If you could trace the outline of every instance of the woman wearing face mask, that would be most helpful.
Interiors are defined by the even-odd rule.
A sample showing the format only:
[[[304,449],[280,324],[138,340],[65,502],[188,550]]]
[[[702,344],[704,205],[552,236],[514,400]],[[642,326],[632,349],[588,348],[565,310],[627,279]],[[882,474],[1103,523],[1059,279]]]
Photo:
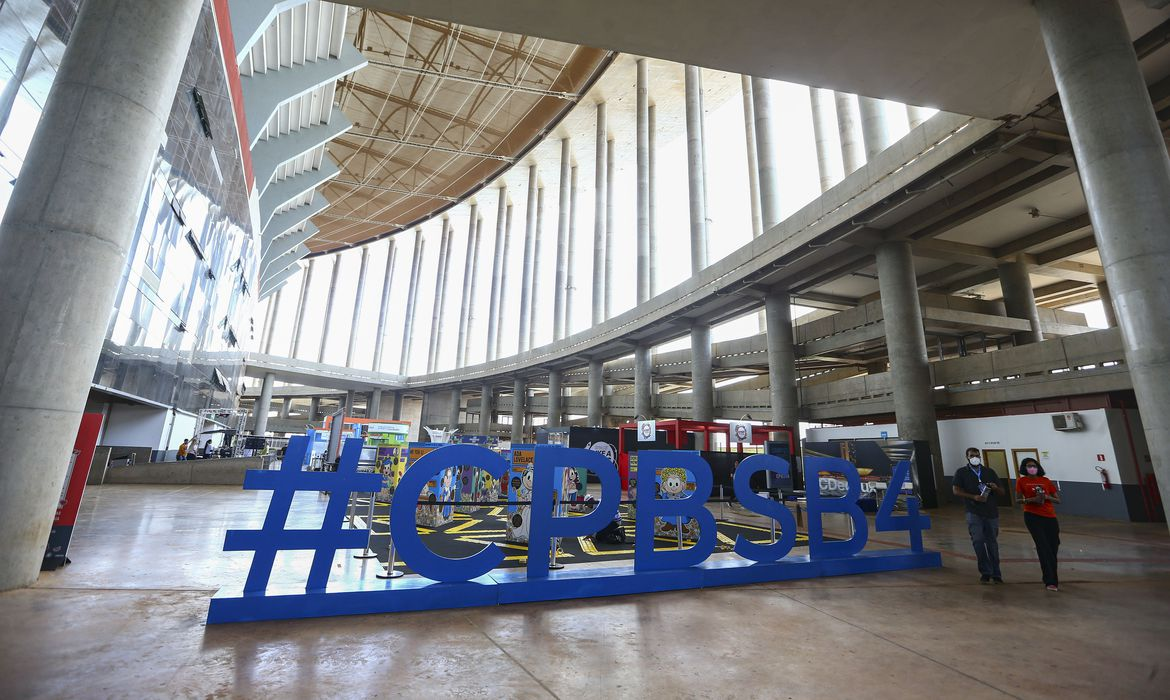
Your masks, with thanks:
[[[1059,537],[1059,526],[1053,504],[1060,503],[1060,497],[1052,481],[1045,477],[1043,468],[1037,460],[1029,457],[1024,459],[1020,465],[1022,473],[1016,483],[1016,490],[1023,504],[1025,523],[1034,541],[1042,570],[1043,581],[1048,591],[1058,591],[1057,562],[1057,554],[1060,542]]]

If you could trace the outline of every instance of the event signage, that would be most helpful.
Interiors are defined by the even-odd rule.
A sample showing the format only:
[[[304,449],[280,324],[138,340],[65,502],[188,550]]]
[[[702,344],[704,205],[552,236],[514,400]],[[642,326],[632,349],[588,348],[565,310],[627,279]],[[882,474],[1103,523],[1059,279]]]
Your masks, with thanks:
[[[752,424],[745,421],[730,421],[729,426],[729,443],[734,444],[738,443],[749,444],[752,442]]]
[[[715,519],[705,504],[712,487],[712,468],[697,452],[646,450],[638,452],[641,471],[684,470],[694,490],[687,498],[660,499],[652,489],[638,490],[633,563],[618,566],[550,569],[550,544],[558,537],[579,537],[598,531],[615,516],[620,501],[620,479],[615,465],[596,451],[547,445],[533,445],[531,502],[551,505],[530,510],[528,558],[524,569],[500,569],[505,553],[492,542],[471,556],[455,559],[439,556],[426,546],[415,523],[416,499],[444,470],[473,464],[495,480],[506,479],[510,465],[500,454],[475,445],[446,445],[425,453],[408,467],[389,510],[390,527],[398,556],[419,576],[381,581],[359,578],[329,581],[335,550],[365,547],[367,531],[345,528],[344,513],[349,494],[376,490],[378,475],[356,472],[361,439],[348,439],[336,472],[306,472],[299,469],[306,438],[291,438],[281,470],[247,472],[244,488],[274,491],[262,530],[228,530],[225,551],[254,551],[252,566],[241,590],[222,590],[211,600],[208,623],[448,608],[639,593],[940,566],[940,554],[923,550],[921,531],[930,527],[930,519],[919,513],[917,498],[906,498],[907,515],[894,515],[897,493],[892,488],[880,505],[875,519],[876,531],[908,531],[910,549],[863,551],[869,535],[868,521],[856,502],[861,493],[860,478],[853,464],[841,458],[817,457],[805,459],[806,478],[815,483],[816,475],[825,468],[844,475],[848,488],[844,498],[824,497],[812,490],[807,495],[808,555],[793,555],[797,526],[792,512],[783,504],[752,492],[748,485],[754,474],[770,471],[786,478],[791,466],[780,456],[756,454],[742,460],[734,475],[735,491],[743,508],[776,521],[780,537],[769,545],[737,538],[730,558],[709,559],[717,542]],[[600,480],[600,500],[592,512],[576,516],[556,515],[554,474],[564,468],[587,468]],[[320,529],[285,529],[295,491],[328,491],[330,500]],[[276,551],[309,550],[315,553],[304,587],[268,584]],[[698,539],[687,549],[655,549],[652,529],[655,518],[674,519],[682,517],[699,521]],[[845,514],[853,523],[853,536],[836,542],[824,535],[822,515]],[[909,473],[910,463],[902,460],[893,470],[899,484]]]
[[[656,421],[652,420],[641,420],[637,422],[637,442],[656,442]]]

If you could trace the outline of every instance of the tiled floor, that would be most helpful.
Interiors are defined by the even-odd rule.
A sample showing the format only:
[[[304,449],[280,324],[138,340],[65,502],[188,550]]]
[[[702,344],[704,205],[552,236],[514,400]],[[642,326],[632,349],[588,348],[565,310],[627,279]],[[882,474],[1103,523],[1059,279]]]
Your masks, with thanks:
[[[208,598],[219,585],[242,582],[251,555],[221,552],[224,529],[256,526],[262,518],[268,495],[226,487],[103,487],[88,490],[71,551],[73,565],[43,575],[35,588],[0,594],[0,698],[67,697],[578,697],[582,696],[819,698],[864,697],[1166,697],[1170,686],[1170,538],[1164,525],[1138,525],[1067,517],[1062,520],[1061,593],[1046,593],[1021,517],[1004,513],[1000,538],[1007,586],[980,586],[960,510],[937,512],[926,545],[944,552],[944,569],[695,591],[439,612],[204,626]],[[325,501],[312,495],[299,502],[298,526],[318,521]],[[294,555],[283,562],[273,580],[302,580],[308,563]],[[360,574],[362,563],[339,555],[334,567]],[[872,546],[900,541],[883,532]]]

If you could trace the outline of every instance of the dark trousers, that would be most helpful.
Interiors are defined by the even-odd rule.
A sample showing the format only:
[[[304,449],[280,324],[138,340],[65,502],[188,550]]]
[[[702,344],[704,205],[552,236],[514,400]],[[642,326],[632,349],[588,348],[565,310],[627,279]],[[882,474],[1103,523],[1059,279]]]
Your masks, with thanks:
[[[998,517],[992,518],[986,518],[967,511],[966,516],[969,532],[976,555],[979,569],[981,575],[997,578],[1001,577],[998,543]]]
[[[1034,541],[1042,571],[1044,585],[1058,585],[1057,568],[1057,556],[1060,543],[1059,534],[1059,524],[1057,518],[1042,516],[1025,512],[1024,517],[1025,523]]]

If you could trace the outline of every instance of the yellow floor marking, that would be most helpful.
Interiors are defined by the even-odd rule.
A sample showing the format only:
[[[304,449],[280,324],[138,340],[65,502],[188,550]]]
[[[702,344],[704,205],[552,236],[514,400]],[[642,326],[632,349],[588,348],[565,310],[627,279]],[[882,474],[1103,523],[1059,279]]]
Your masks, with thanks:
[[[461,533],[472,527],[482,524],[483,520],[471,519],[467,519],[465,522],[445,530],[445,533]]]

